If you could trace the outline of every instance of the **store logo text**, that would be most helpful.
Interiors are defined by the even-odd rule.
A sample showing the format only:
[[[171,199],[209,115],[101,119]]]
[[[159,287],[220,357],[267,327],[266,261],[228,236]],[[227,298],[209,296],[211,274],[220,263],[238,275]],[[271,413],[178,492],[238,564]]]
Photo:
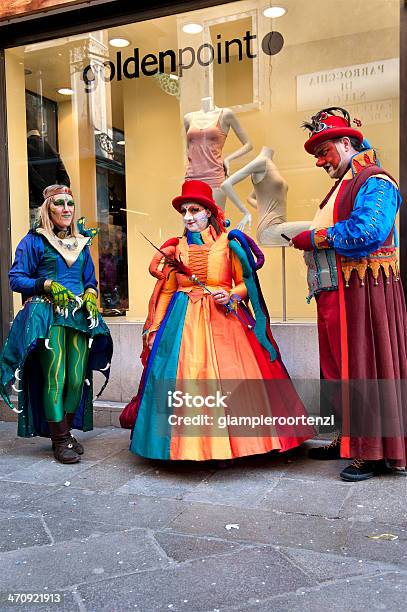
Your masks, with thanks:
[[[254,48],[254,42],[258,36],[247,31],[242,39],[238,38],[223,41],[220,34],[217,35],[217,42],[213,45],[209,43],[203,43],[195,50],[192,46],[187,46],[176,51],[171,49],[160,51],[156,54],[151,53],[141,56],[139,48],[135,48],[133,54],[123,61],[121,50],[116,53],[116,61],[107,60],[99,64],[94,63],[88,65],[83,69],[82,78],[85,84],[85,93],[90,93],[96,89],[100,80],[106,83],[116,80],[129,79],[136,79],[143,75],[150,76],[167,72],[182,77],[185,71],[191,68],[197,63],[203,67],[207,67],[214,63],[220,64],[229,63],[232,53],[236,55],[239,62],[246,58],[251,60],[257,57]],[[268,55],[274,55],[280,51],[284,43],[283,38],[278,32],[270,32],[263,39],[261,45],[262,50]]]

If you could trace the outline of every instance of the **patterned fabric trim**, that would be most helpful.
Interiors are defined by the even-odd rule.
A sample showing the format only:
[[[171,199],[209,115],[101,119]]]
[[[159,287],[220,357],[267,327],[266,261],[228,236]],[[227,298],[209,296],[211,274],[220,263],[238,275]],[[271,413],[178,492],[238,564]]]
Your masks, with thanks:
[[[364,150],[358,154],[353,156],[351,161],[351,165],[353,176],[359,173],[365,168],[372,165],[377,165],[377,159],[375,151],[372,149],[367,149],[369,150]]]
[[[349,283],[353,269],[356,270],[360,281],[360,285],[364,287],[364,281],[368,269],[371,269],[374,279],[374,283],[377,287],[380,269],[382,269],[389,285],[390,281],[390,270],[392,270],[396,281],[399,281],[400,275],[396,251],[394,247],[387,248],[383,247],[366,257],[358,259],[351,259],[342,256],[340,259],[346,287],[349,287]]]
[[[326,249],[330,248],[327,235],[328,231],[328,228],[320,228],[318,229],[312,230],[312,241],[316,249]]]
[[[36,303],[45,303],[53,304],[52,300],[46,295],[35,295],[26,299],[24,303],[21,308],[22,309],[23,309],[26,303],[31,303],[29,302]]]

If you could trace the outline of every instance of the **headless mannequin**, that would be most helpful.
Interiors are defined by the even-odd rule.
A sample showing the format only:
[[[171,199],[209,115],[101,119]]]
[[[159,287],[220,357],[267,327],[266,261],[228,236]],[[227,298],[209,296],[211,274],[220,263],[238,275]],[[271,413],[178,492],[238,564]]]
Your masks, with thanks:
[[[242,127],[231,109],[227,108],[222,109],[215,106],[212,97],[201,98],[201,109],[195,112],[187,113],[184,117],[184,126],[187,134],[188,144],[188,158],[189,162],[186,179],[195,179],[202,180],[211,185],[215,201],[221,209],[225,211],[226,199],[225,193],[221,188],[221,183],[229,173],[230,162],[242,156],[251,151],[253,147]],[[200,159],[196,160],[196,155],[200,156],[200,151],[196,152],[196,148],[201,146],[198,140],[194,146],[191,140],[195,134],[199,137],[198,132],[208,131],[208,145],[213,148],[209,153],[210,157],[215,148],[215,155],[218,154],[215,162],[211,161],[213,168],[205,168],[205,176],[199,174]],[[221,149],[230,129],[235,133],[242,146],[222,160],[220,158]],[[213,147],[210,143],[209,130],[215,130],[216,143]],[[240,201],[234,204],[244,213],[249,214],[247,209]],[[203,149],[201,154],[206,155]]]
[[[288,246],[288,242],[281,236],[282,232],[290,238],[309,228],[311,221],[286,222],[286,202],[288,187],[286,182],[279,172],[275,164],[272,160],[274,152],[270,147],[263,146],[258,156],[223,182],[222,189],[230,200],[238,206],[240,200],[232,185],[240,182],[250,175],[253,183],[253,191],[247,199],[248,203],[255,208],[258,208],[259,218],[257,229],[257,239],[260,245],[271,246]],[[238,228],[243,229],[246,224],[251,224],[251,214],[246,214],[241,221]]]
[[[43,138],[41,134],[35,118],[28,114],[27,121],[27,149],[28,165],[29,195],[30,225],[32,226],[37,222],[39,215],[39,208],[43,202],[43,191],[48,185],[57,184],[70,185],[70,180],[59,153]]]

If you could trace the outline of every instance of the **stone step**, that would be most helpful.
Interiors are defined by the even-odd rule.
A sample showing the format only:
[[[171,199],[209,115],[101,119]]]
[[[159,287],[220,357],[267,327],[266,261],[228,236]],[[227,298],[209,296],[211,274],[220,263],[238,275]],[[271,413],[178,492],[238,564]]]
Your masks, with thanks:
[[[94,427],[120,427],[119,418],[120,414],[126,404],[122,402],[102,401],[96,401],[94,404]],[[3,400],[0,400],[0,421],[16,422],[19,416],[14,412],[5,404]],[[17,407],[17,398],[13,395],[12,400],[13,405]]]

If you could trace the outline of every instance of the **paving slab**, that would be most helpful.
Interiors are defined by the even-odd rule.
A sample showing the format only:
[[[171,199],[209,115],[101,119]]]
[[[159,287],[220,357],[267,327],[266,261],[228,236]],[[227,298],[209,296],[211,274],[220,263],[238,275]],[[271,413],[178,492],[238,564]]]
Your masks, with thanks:
[[[40,464],[42,460],[46,460],[47,462],[52,459],[52,455],[46,451],[39,456],[36,452],[35,457],[31,449],[21,448],[20,450],[14,449],[9,449],[0,454],[0,480],[8,480],[11,473],[23,470],[30,470],[35,464]]]
[[[389,563],[401,566],[400,569],[407,570],[407,527],[403,527],[382,522],[369,522],[349,521],[351,528],[348,532],[346,542],[343,548],[343,553],[364,560],[378,561],[387,564]],[[379,540],[373,539],[369,536],[381,536],[384,534],[390,534],[398,538],[394,540]]]
[[[85,612],[139,610],[146,612],[175,610],[215,612],[296,610],[315,612],[328,607],[334,610],[404,610],[407,563],[406,478],[400,474],[372,479],[363,483],[345,483],[339,479],[339,469],[349,461],[318,462],[306,459],[308,443],[290,453],[263,455],[236,460],[229,469],[219,470],[215,463],[149,461],[128,452],[129,432],[110,427],[76,435],[85,445],[85,455],[80,465],[66,467],[53,461],[49,440],[38,438],[23,440],[15,436],[15,423],[0,423],[0,593],[6,589],[41,592],[63,589],[65,601],[59,606],[36,605],[35,610],[65,610]],[[368,537],[389,533],[397,539],[378,540]],[[18,606],[25,611],[34,607]]]
[[[167,527],[169,531],[194,535],[209,535],[235,541],[264,543],[276,546],[291,546],[326,552],[336,552],[340,553],[347,540],[349,532],[349,523],[345,520],[295,514],[278,513],[269,510],[257,509],[244,509],[233,507],[199,504],[193,504],[176,517]],[[238,528],[233,527],[238,524]]]
[[[277,476],[283,472],[279,471],[274,477],[273,469],[267,470],[263,469],[259,470],[249,467],[244,468],[240,466],[218,471],[205,481],[184,497],[185,500],[217,504],[248,507],[256,507],[271,488],[272,489],[278,483]]]
[[[317,588],[308,590],[302,589],[287,596],[274,598],[264,601],[257,601],[249,605],[223,609],[227,611],[231,609],[240,612],[296,612],[327,610],[335,612],[358,612],[362,609],[371,610],[382,610],[388,612],[399,612],[404,609],[407,596],[407,575],[399,573],[392,573],[386,575],[371,577],[361,577],[339,581],[333,584],[325,584]]]
[[[375,521],[384,521],[388,523],[403,525],[407,525],[407,479],[402,475],[385,475],[366,481],[359,483],[355,486],[351,484],[351,494],[345,502],[341,510],[340,515],[344,517],[370,517]]]
[[[20,511],[38,499],[46,497],[54,493],[57,489],[56,487],[52,486],[37,485],[11,481],[0,480],[0,510],[12,512],[13,511]]]
[[[352,493],[348,484],[340,484],[323,481],[309,481],[285,478],[280,480],[266,495],[262,501],[262,508],[267,508],[281,512],[305,514],[335,518],[339,517],[341,509],[347,498]]]
[[[42,517],[21,517],[11,517],[7,519],[0,520],[0,532],[2,535],[0,542],[0,552],[26,548],[32,546],[48,544],[52,541],[41,518]]]
[[[393,571],[397,568],[389,564],[370,562],[363,559],[353,558],[348,558],[341,555],[336,555],[308,550],[289,548],[280,548],[296,565],[301,567],[309,576],[315,578],[321,583],[355,576],[380,574],[384,571]]]
[[[79,474],[93,465],[92,460],[82,459],[77,463],[69,465],[62,464],[50,457],[39,461],[35,461],[31,464],[11,472],[7,476],[7,480],[24,483],[52,485],[62,485],[66,482],[72,480],[73,476]]]
[[[128,482],[116,491],[120,494],[134,494],[175,499],[183,499],[201,483],[206,480],[212,475],[212,471],[198,468],[194,471],[184,471],[178,472],[157,466],[156,469],[152,468],[148,471],[143,473],[128,481]]]
[[[111,520],[108,523],[98,522],[94,520],[76,519],[63,513],[58,513],[55,515],[46,514],[40,516],[53,542],[64,542],[72,540],[82,539],[105,534],[126,531],[129,527]]]
[[[32,462],[53,457],[52,453],[51,444],[48,439],[39,437],[26,439],[14,437],[5,441],[3,438],[0,442],[1,451],[0,454],[1,465],[6,467],[8,460],[13,465],[21,457],[31,457]]]
[[[344,484],[339,475],[339,474],[350,462],[350,460],[342,460],[324,461],[308,459],[306,456],[300,456],[296,458],[294,457],[290,464],[287,472],[287,476],[297,480],[304,479],[308,481],[311,480],[330,481],[331,483]]]
[[[269,594],[276,594],[316,584],[308,577],[275,550],[253,549],[242,554],[234,553],[228,556],[193,561],[162,570],[149,571],[85,586],[78,586],[85,608],[91,610],[123,610],[138,609],[143,611],[166,610],[192,612],[212,610],[223,610],[226,605],[236,605],[251,598],[265,598]]]
[[[129,442],[129,433],[123,430],[116,429],[113,431],[109,430],[98,434],[89,439],[83,439],[83,444],[85,452],[83,457],[89,460],[102,460],[109,456],[122,450],[128,450]],[[82,436],[81,432],[78,432],[77,437],[79,441],[82,441]]]
[[[101,577],[106,578],[153,567],[163,567],[168,563],[151,544],[150,536],[143,530],[138,530],[103,535],[82,540],[58,543],[53,546],[40,546],[3,553],[0,557],[2,570],[0,574],[0,590],[19,589],[23,583],[25,589],[39,589],[47,587],[54,590],[85,582],[100,581]]]
[[[135,475],[143,473],[152,469],[148,463],[137,461],[137,458],[126,450],[122,450],[109,456],[107,459],[94,463],[82,470],[72,476],[71,481],[72,485],[76,487],[98,491],[116,491],[133,479]]]
[[[57,516],[84,521],[93,521],[97,523],[120,525],[128,528],[139,527],[160,528],[164,527],[182,511],[184,507],[178,500],[166,500],[164,504],[162,499],[152,497],[132,495],[125,496],[113,494],[109,492],[96,492],[92,490],[82,490],[72,486],[60,488],[51,496],[44,499],[40,498],[35,500],[31,506],[32,512],[40,512],[45,516]]]
[[[248,548],[238,543],[207,537],[195,537],[169,533],[165,532],[155,532],[154,537],[158,544],[165,552],[168,557],[178,562],[220,555],[243,550]]]

